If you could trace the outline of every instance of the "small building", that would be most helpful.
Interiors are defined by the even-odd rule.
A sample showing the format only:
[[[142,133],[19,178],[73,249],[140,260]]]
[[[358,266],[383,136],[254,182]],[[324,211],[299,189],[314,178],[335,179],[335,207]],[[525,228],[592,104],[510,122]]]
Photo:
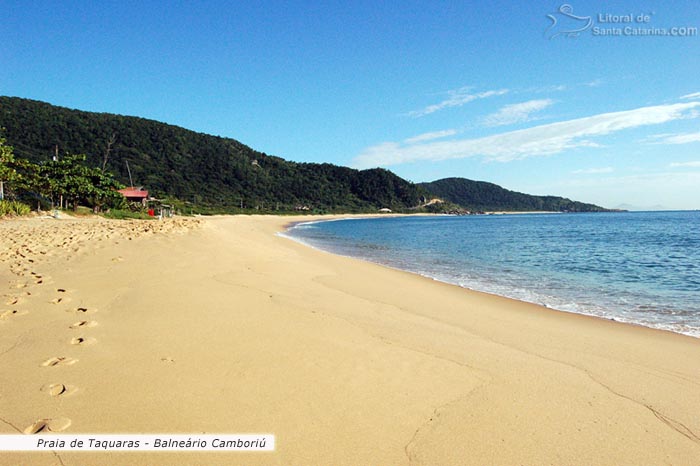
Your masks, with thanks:
[[[380,211],[378,212],[383,213],[392,213],[392,210],[388,208],[382,208],[378,210]]]
[[[152,198],[148,202],[148,215],[152,217],[157,217],[160,219],[173,217],[174,213],[174,209],[172,205],[164,204],[159,200]]]
[[[135,187],[131,186],[117,191],[125,197],[128,202],[134,202],[141,203],[145,206],[147,202],[149,192],[142,187]]]

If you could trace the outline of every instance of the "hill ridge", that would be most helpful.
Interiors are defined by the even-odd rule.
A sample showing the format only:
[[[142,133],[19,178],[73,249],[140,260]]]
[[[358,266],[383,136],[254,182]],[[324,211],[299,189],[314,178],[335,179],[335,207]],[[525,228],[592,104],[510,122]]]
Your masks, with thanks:
[[[135,184],[145,186],[157,197],[175,198],[212,211],[230,212],[240,210],[282,211],[307,210],[318,212],[373,212],[385,207],[397,211],[446,211],[455,206],[435,204],[421,208],[422,201],[436,196],[470,210],[526,210],[527,206],[559,206],[540,210],[599,211],[604,208],[550,196],[531,196],[506,190],[492,183],[471,181],[461,178],[448,178],[428,183],[412,183],[385,169],[378,168],[359,170],[327,163],[308,163],[288,161],[256,150],[233,138],[211,135],[143,117],[77,110],[25,98],[0,96],[0,133],[15,150],[15,155],[36,162],[50,159],[58,148],[58,153],[86,154],[89,166],[105,167],[124,183],[128,182],[127,161]]]
[[[433,194],[445,200],[458,205],[470,211],[543,211],[566,212],[602,212],[610,210],[596,205],[580,202],[557,196],[541,196],[526,194],[509,190],[493,183],[482,181],[476,181],[464,178],[450,177],[427,183],[417,184]]]
[[[0,97],[0,124],[10,145],[14,146],[16,155],[36,162],[49,159],[57,146],[60,153],[84,153],[90,166],[102,166],[104,155],[110,147],[106,168],[124,182],[129,180],[125,160],[128,160],[135,184],[147,186],[156,196],[171,196],[194,203],[228,210],[242,206],[249,208],[289,210],[306,207],[319,211],[372,211],[384,207],[400,210],[418,205],[420,197],[425,193],[415,185],[384,169],[359,170],[327,164],[293,162],[255,150],[235,139],[211,135],[140,117],[81,111],[55,106],[44,102],[14,97]]]

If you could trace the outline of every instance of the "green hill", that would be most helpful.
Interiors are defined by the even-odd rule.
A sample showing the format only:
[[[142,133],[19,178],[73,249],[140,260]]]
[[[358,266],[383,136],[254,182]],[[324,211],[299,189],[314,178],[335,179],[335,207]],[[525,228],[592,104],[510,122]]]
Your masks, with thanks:
[[[247,208],[271,210],[292,210],[301,207],[324,211],[373,211],[385,207],[398,210],[416,206],[424,192],[415,185],[384,169],[358,170],[327,164],[297,163],[256,151],[234,139],[213,136],[143,118],[79,111],[21,98],[0,96],[0,125],[9,145],[14,146],[16,156],[35,162],[51,159],[57,147],[59,155],[66,153],[86,154],[89,166],[101,167],[109,148],[106,168],[122,182],[128,184],[127,160],[135,184],[144,186],[157,197],[170,196],[206,207],[229,211],[242,205]]]
[[[435,212],[455,210],[455,204],[472,211],[507,210],[518,211],[535,210],[580,212],[585,211],[605,211],[600,207],[551,196],[532,196],[506,190],[494,184],[451,177],[430,183],[413,184],[384,169],[357,170],[325,163],[296,163],[257,151],[233,139],[199,133],[179,127],[143,118],[74,110],[28,99],[0,96],[0,133],[14,149],[15,156],[35,162],[47,161],[58,151],[59,157],[66,153],[87,155],[87,165],[105,168],[124,184],[129,184],[128,163],[134,183],[146,187],[152,195],[185,201],[197,206],[197,210],[213,212],[232,212],[242,208],[269,211],[291,211],[303,208],[318,212],[374,212],[381,208],[390,208],[395,211],[428,211]],[[421,202],[435,196],[445,199],[446,204],[434,204],[420,208]]]
[[[597,212],[608,211],[605,208],[590,204],[570,200],[565,198],[552,196],[537,196],[525,194],[508,190],[492,183],[461,178],[448,178],[426,183],[418,184],[434,195],[446,201],[451,202],[471,211],[545,211],[568,212]]]

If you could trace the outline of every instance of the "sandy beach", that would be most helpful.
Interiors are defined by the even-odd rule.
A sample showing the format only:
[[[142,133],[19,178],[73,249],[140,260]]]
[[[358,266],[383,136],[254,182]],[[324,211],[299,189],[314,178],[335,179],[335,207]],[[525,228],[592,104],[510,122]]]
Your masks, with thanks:
[[[700,339],[558,311],[436,282],[426,278],[318,251],[275,234],[298,217],[235,216],[166,220],[159,222],[36,218],[0,221],[0,434],[61,432],[98,434],[141,433],[267,433],[276,435],[275,452],[154,453],[132,452],[0,452],[0,465],[334,464],[449,465],[692,465],[700,459]]]

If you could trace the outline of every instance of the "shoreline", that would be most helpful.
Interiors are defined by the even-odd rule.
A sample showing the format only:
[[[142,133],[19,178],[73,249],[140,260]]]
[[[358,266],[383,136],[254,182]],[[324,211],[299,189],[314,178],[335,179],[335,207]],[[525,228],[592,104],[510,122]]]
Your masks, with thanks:
[[[19,312],[0,321],[0,399],[4,405],[0,433],[24,430],[40,419],[70,420],[65,433],[232,433],[267,432],[277,436],[275,453],[59,453],[63,464],[384,464],[689,464],[700,455],[700,389],[700,343],[688,336],[544,308],[443,283],[410,273],[316,250],[276,234],[290,222],[288,217],[223,216],[204,218],[163,231],[144,231],[145,223],[34,221],[39,226],[0,224],[3,235],[9,227],[18,237],[2,261],[24,276],[1,270],[3,301],[19,300],[6,306]],[[55,464],[53,453],[2,453],[0,464]],[[65,384],[67,391],[55,397],[41,390],[49,383]],[[71,365],[41,366],[51,357],[73,358]],[[70,329],[82,320],[96,325]],[[78,336],[87,344],[70,344]],[[67,248],[47,248],[64,242]]]
[[[605,315],[597,314],[593,311],[579,310],[568,310],[554,304],[539,302],[484,289],[474,288],[433,275],[429,272],[423,272],[402,268],[383,262],[378,258],[366,259],[348,254],[344,254],[316,246],[292,234],[287,234],[290,230],[299,225],[343,220],[348,219],[369,219],[387,217],[380,215],[371,216],[363,215],[340,215],[330,218],[321,217],[308,221],[292,222],[285,225],[283,230],[277,233],[280,236],[288,238],[307,247],[320,251],[373,264],[393,270],[409,273],[437,282],[460,288],[465,290],[508,299],[523,303],[535,305],[547,310],[589,317],[650,329],[667,332],[700,340],[700,335],[696,329],[684,331],[674,329],[670,323],[662,323],[640,322],[614,314]],[[558,212],[520,212],[521,214],[529,214],[556,213]],[[501,212],[492,215],[510,215],[519,213]],[[426,214],[420,216],[431,217],[436,215]],[[396,215],[399,217],[408,215]]]

